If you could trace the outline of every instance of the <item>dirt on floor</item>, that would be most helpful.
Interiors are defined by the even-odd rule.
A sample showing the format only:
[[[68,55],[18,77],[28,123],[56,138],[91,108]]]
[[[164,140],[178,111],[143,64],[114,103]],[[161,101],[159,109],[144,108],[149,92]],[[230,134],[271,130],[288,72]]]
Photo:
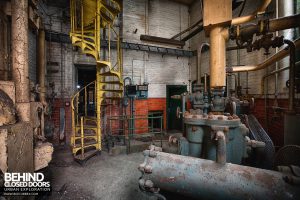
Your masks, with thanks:
[[[60,146],[55,148],[53,159],[50,164],[48,173],[51,178],[52,190],[52,194],[46,199],[55,200],[61,199],[64,200],[77,200],[81,199],[88,200],[92,199],[111,200],[155,200],[157,197],[150,197],[140,191],[138,187],[138,179],[141,175],[137,168],[142,163],[144,158],[142,153],[133,153],[128,155],[124,154],[115,156],[111,156],[106,152],[102,152],[101,155],[97,155],[89,159],[83,167],[74,160],[69,147]]]

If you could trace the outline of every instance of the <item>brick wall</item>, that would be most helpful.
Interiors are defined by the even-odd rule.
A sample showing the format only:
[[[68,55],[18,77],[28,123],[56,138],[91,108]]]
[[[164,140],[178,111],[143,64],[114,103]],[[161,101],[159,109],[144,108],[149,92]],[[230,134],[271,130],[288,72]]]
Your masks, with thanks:
[[[283,146],[284,136],[284,117],[283,112],[285,110],[275,110],[273,109],[274,105],[274,99],[267,99],[266,104],[267,109],[266,111],[265,108],[265,100],[262,98],[259,98],[255,99],[255,107],[253,113],[256,117],[265,130],[271,138],[273,142],[276,147],[281,146]],[[286,109],[288,108],[288,99],[278,99],[278,107]],[[266,116],[266,112],[267,110],[267,115]]]
[[[163,127],[165,130],[166,126],[166,98],[148,98],[150,99],[145,99],[135,100],[134,103],[135,113],[136,117],[135,121],[135,125],[136,131],[134,132],[138,134],[141,133],[147,133],[148,131],[148,119],[144,119],[148,117],[149,112],[154,111],[161,111],[163,114]],[[121,106],[117,104],[113,104],[105,108],[106,110],[105,112],[107,117],[112,116],[122,115],[122,106]],[[111,121],[111,124],[108,120],[107,126],[105,126],[109,129],[110,125],[114,131],[115,130],[122,127],[122,123],[119,121]],[[130,116],[130,107],[129,105],[126,109],[126,114]],[[128,128],[128,124],[126,124],[125,127]],[[113,132],[116,133],[115,131]]]
[[[72,131],[72,127],[71,114],[72,116],[71,110],[71,106],[66,106],[66,104],[64,103],[69,102],[70,104],[70,99],[65,99],[57,98],[54,100],[53,111],[51,117],[51,119],[54,124],[55,128],[53,140],[54,140],[54,143],[58,143],[59,141],[59,136],[60,118],[60,108],[64,108],[65,110],[65,136],[67,136],[63,139],[68,143],[70,143],[70,140]]]

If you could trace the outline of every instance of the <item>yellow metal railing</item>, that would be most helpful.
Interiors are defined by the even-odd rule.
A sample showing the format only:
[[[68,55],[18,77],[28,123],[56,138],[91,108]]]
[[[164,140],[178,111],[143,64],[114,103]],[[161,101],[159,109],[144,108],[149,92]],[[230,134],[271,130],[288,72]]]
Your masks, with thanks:
[[[120,42],[120,38],[117,32],[113,27],[113,23],[121,9],[122,0],[71,0],[70,6],[71,22],[71,30],[70,35],[73,45],[80,47],[83,53],[91,55],[95,58],[97,64],[96,67],[96,81],[89,84],[76,93],[72,98],[72,127],[73,133],[71,141],[74,155],[80,150],[83,158],[85,151],[85,138],[87,138],[84,131],[88,128],[86,123],[88,119],[87,102],[88,88],[90,84],[94,84],[95,90],[94,100],[96,105],[95,113],[96,117],[93,119],[96,123],[96,128],[92,128],[96,131],[96,139],[97,143],[95,146],[97,150],[101,150],[101,105],[104,99],[111,98],[119,98],[123,96],[122,65],[122,52]],[[112,33],[117,38],[116,42],[116,64],[112,66],[112,56],[111,43]],[[79,100],[81,94],[84,99],[84,109],[83,116],[79,116]],[[107,41],[107,50],[108,56],[106,56],[106,50],[101,51],[101,41]],[[80,128],[81,139],[80,146],[76,144],[76,135]],[[107,31],[107,38],[100,34]]]

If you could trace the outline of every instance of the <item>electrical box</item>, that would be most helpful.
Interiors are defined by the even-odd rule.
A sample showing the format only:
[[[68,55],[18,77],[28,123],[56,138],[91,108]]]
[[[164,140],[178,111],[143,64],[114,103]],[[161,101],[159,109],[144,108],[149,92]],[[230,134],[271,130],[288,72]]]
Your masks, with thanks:
[[[145,85],[127,85],[126,88],[126,96],[131,97],[136,97],[138,99],[144,99],[148,98],[148,85],[144,84]]]
[[[148,85],[137,85],[137,93],[138,99],[147,99],[148,97]]]

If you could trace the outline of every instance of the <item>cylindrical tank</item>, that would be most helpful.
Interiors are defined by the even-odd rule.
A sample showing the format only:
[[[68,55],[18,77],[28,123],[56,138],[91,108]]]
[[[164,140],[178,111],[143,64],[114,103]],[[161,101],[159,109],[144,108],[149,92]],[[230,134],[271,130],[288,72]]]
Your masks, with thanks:
[[[206,160],[202,159],[155,151],[146,150],[144,153],[145,157],[144,163],[140,165],[139,170],[142,171],[143,175],[139,182],[141,188],[145,188],[148,192],[161,190],[173,192],[198,199],[257,199],[300,199],[300,186],[287,184],[284,179],[284,175],[279,172],[238,165],[229,163],[222,165],[210,160]]]
[[[229,162],[237,164],[241,164],[242,160],[245,155],[246,149],[245,136],[248,135],[248,129],[243,125],[238,117],[227,116],[221,115],[199,115],[185,114],[184,121],[186,128],[187,133],[186,136],[188,143],[180,143],[180,145],[188,145],[189,152],[188,155],[194,157],[202,158],[212,160],[216,160],[217,141],[213,138],[213,134],[212,127],[216,126],[221,127],[227,128],[228,130],[226,134],[226,152],[227,162]],[[181,147],[178,149],[188,149],[185,147]],[[178,153],[182,155],[187,155],[180,152]]]

